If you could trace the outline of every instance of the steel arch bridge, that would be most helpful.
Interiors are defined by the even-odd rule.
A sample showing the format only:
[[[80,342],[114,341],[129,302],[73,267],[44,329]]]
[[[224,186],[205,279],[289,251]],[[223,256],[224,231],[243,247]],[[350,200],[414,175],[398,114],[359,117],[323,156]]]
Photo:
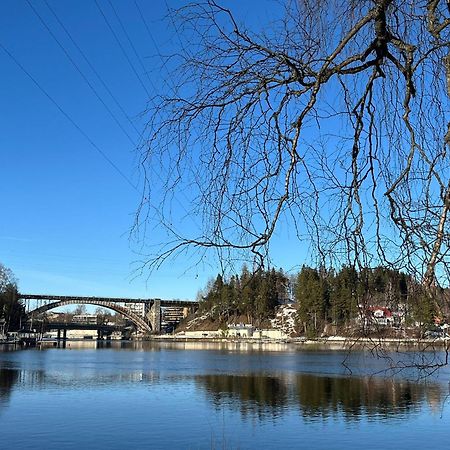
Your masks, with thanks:
[[[32,318],[49,310],[63,306],[77,304],[86,304],[98,306],[110,309],[122,315],[131,321],[136,326],[139,331],[146,333],[151,332],[152,328],[151,324],[142,317],[131,311],[125,307],[113,302],[109,302],[105,300],[101,300],[93,298],[82,299],[80,298],[75,298],[71,299],[65,299],[46,304],[28,312],[28,315]]]

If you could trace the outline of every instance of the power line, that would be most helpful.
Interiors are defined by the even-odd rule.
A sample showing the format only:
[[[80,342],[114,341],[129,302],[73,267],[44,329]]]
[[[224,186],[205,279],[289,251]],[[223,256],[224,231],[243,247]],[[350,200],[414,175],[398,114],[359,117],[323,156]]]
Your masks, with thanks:
[[[110,0],[108,2],[127,39],[147,78],[155,91],[157,91],[152,81],[149,77],[144,64],[135,47],[124,25],[112,3]],[[108,21],[108,26],[109,26],[126,57],[128,61],[132,67],[136,75],[138,76],[136,71],[123,47],[120,43],[116,34],[113,30]],[[157,172],[150,166],[151,171],[162,183],[163,181],[161,175]],[[184,204],[177,198],[175,198],[176,201],[185,212],[189,214]],[[105,16],[101,10],[97,0],[96,3],[102,13],[105,20],[107,20]],[[182,191],[181,193],[186,200],[188,200],[186,194]],[[193,216],[192,219],[197,226],[196,220]],[[142,80],[138,77],[141,82],[142,84]]]
[[[117,106],[126,118],[137,133],[140,134],[139,130],[137,128],[113,93],[95,68],[70,33],[58,16],[54,10],[46,0],[44,0],[48,8],[54,16],[57,21],[69,38],[72,43],[76,48],[90,68],[96,76],[102,85],[111,97]]]
[[[134,190],[138,191],[137,187],[127,176],[89,136],[75,121],[58,103],[20,62],[15,57],[0,41],[0,47],[10,58],[27,76],[34,84],[62,114],[78,131],[90,144],[108,163]],[[175,198],[176,201],[185,212],[188,213],[185,205],[177,198]],[[161,181],[163,181],[160,174],[152,169],[153,174]],[[75,66],[76,65],[65,49],[63,49],[67,56]],[[120,46],[120,42],[111,27],[110,28]],[[192,217],[193,222],[197,224],[196,218]],[[121,45],[122,50],[127,57],[125,50]],[[78,46],[74,43],[74,44],[81,53],[82,53]],[[182,191],[182,195],[187,199],[186,195]],[[57,40],[53,35],[50,30],[47,30],[51,33],[55,40]],[[128,57],[127,59],[132,67],[133,67]],[[62,23],[57,19],[63,28]],[[90,67],[94,70],[91,64],[89,64]],[[102,14],[106,21],[107,21],[106,17]],[[97,2],[96,0],[97,5],[102,12]],[[63,46],[58,42],[61,48]],[[77,71],[81,72],[77,67]],[[70,37],[69,33],[65,30],[69,36]],[[82,73],[83,78],[87,81],[83,75]],[[138,76],[135,70],[134,70],[136,75]],[[44,23],[45,27],[48,28]]]
[[[95,143],[89,136],[59,104],[39,83],[32,75],[15,57],[0,41],[0,47],[9,57],[28,77],[35,85],[67,119],[92,146],[114,169],[134,190],[138,190],[137,188],[131,181],[122,171]]]
[[[156,91],[156,89],[150,77],[149,76],[146,68],[130,37],[120,17],[117,12],[117,11],[110,0],[108,0],[110,6],[113,11],[116,18],[132,49],[135,55],[141,66],[141,67],[149,82],[152,86],[155,91]]]
[[[151,32],[147,22],[141,8],[140,7],[137,1],[138,0],[134,0],[134,3],[139,13],[141,19],[146,29],[148,35],[160,59],[162,63],[162,67],[164,68],[166,72],[169,76],[163,78],[163,81],[168,87],[173,92],[175,92],[175,88],[169,84],[168,80],[171,80],[170,74],[166,66],[166,62],[163,57],[155,40]]]
[[[128,133],[124,128],[115,115],[101,97],[95,88],[90,82],[66,49],[51,30],[45,21],[32,4],[29,0],[25,0],[34,13],[51,36],[64,53],[69,60],[97,98],[105,108],[108,112],[115,122],[127,137],[134,147],[136,145],[134,141]]]
[[[160,59],[163,64],[162,65],[165,69],[168,74],[170,75],[167,69],[165,62],[153,37],[143,13],[136,0],[133,1],[139,13],[141,19]],[[186,208],[185,204],[180,201],[176,196],[175,199],[176,201],[186,214],[190,214]],[[159,180],[163,182],[161,175],[157,172],[150,166],[152,174],[156,175]],[[165,77],[163,78],[164,82],[172,92],[176,92],[174,86],[170,86]],[[200,228],[199,224],[197,222],[196,218],[191,216],[194,224]],[[121,22],[110,0],[109,2],[114,11],[119,22]],[[186,195],[184,191],[181,191],[181,195],[189,202],[189,200]],[[129,37],[130,44],[134,47]],[[153,82],[149,79],[153,87],[154,87]],[[136,51],[135,52],[136,56],[139,58]],[[171,79],[168,75],[167,79]],[[124,30],[125,34],[127,34],[124,28]]]
[[[119,46],[132,70],[139,81],[142,87],[150,99],[151,96],[147,88],[143,82],[135,67],[129,57],[126,51],[122,45],[118,37],[107,18],[99,4],[97,0],[95,0],[96,5],[103,18],[114,37],[116,41]]]
[[[90,138],[81,128],[59,105],[32,76],[13,56],[2,44],[3,49],[49,99],[60,111],[78,130],[90,143],[136,191],[138,189],[121,170],[117,166]],[[113,117],[120,127],[127,135],[131,142],[135,145],[131,138],[126,132],[106,104],[100,97],[95,89],[83,73],[65,48],[50,29],[44,20],[39,14],[28,0],[27,2],[41,22],[86,82],[96,95],[97,97]],[[96,4],[99,10],[136,76],[147,93],[151,97],[143,82],[136,70],[128,55],[110,24],[99,4],[96,0]],[[44,0],[46,4],[77,49],[97,76],[101,78],[95,70],[92,65],[59,19],[46,0]],[[145,72],[145,68],[131,40],[128,35],[124,26],[112,4],[109,2],[128,40],[141,64]],[[176,198],[177,202],[187,214],[188,212],[185,206],[180,200]],[[160,174],[152,169],[153,174],[161,181],[163,181]],[[112,97],[114,97],[108,88],[106,88]],[[125,111],[121,108],[122,112],[126,115]],[[139,134],[139,132],[133,124],[133,126]],[[182,195],[187,199],[183,191]],[[106,87],[105,82],[101,83]],[[149,77],[149,82],[153,84]]]

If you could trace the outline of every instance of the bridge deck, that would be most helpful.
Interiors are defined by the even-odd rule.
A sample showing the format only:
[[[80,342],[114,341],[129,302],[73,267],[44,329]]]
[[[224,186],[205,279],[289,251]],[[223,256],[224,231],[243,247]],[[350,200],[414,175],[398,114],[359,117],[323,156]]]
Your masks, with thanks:
[[[168,306],[191,307],[198,307],[198,302],[194,301],[172,300],[167,300],[156,298],[143,299],[139,298],[106,297],[101,297],[67,296],[49,295],[41,294],[25,294],[19,293],[17,298],[25,300],[35,300],[55,302],[60,301],[70,301],[75,302],[80,300],[84,303],[88,302],[89,300],[97,302],[99,301],[113,303],[153,303],[159,300],[162,307]]]
[[[70,323],[64,322],[48,322],[43,324],[43,328],[47,330],[55,330],[59,329],[74,330],[91,330],[114,331],[121,331],[125,329],[125,326],[116,325],[98,324],[90,324],[71,322]]]

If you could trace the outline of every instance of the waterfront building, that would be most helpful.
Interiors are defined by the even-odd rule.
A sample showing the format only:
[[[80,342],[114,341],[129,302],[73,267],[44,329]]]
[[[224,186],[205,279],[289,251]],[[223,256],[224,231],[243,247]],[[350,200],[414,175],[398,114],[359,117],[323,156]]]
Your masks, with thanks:
[[[141,317],[145,317],[146,315],[149,311],[147,303],[125,303],[124,306],[130,311]]]
[[[97,324],[97,315],[95,314],[76,314],[78,315],[74,315],[72,319],[74,323],[90,324],[92,325]]]
[[[228,336],[231,337],[243,337],[247,338],[252,337],[255,330],[254,329],[253,325],[249,324],[246,324],[240,323],[238,324],[229,324],[228,327]]]

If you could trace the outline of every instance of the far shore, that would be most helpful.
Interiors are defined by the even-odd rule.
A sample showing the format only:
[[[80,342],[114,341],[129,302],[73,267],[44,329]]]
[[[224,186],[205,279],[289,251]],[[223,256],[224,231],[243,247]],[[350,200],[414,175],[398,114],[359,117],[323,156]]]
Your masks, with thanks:
[[[427,338],[420,339],[416,338],[397,338],[361,337],[357,338],[342,336],[334,336],[311,339],[303,337],[269,338],[270,337],[256,338],[249,337],[199,336],[194,336],[175,334],[166,334],[164,335],[155,335],[144,337],[137,337],[127,342],[138,341],[159,342],[192,343],[239,344],[258,345],[264,347],[276,344],[278,347],[270,349],[282,351],[286,346],[295,347],[313,348],[315,347],[330,350],[340,351],[355,348],[359,349],[376,350],[388,349],[397,350],[401,348],[402,351],[415,350],[423,351],[444,350],[450,350],[450,338],[437,338],[433,339]],[[18,342],[4,341],[0,341],[0,348],[15,347]],[[65,342],[95,342],[95,340],[70,339]],[[122,340],[103,340],[98,342],[118,342]]]

